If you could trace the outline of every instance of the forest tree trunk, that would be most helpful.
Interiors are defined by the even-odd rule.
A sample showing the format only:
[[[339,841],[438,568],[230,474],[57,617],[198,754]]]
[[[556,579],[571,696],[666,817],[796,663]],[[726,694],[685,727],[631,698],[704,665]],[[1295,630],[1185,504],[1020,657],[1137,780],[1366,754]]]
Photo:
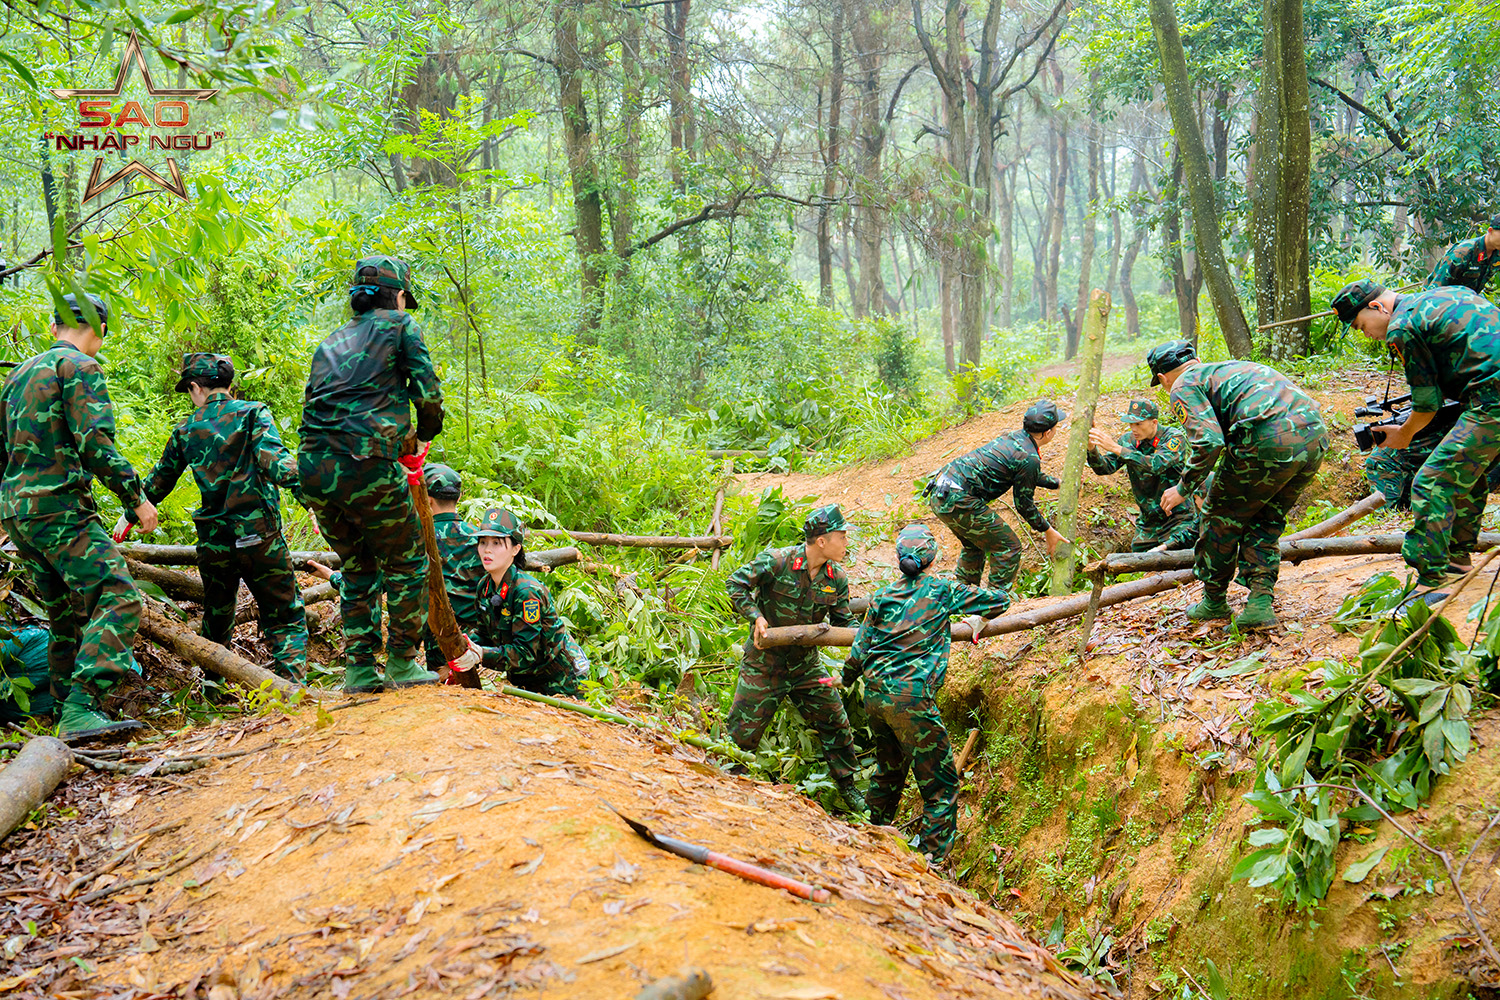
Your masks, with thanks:
[[[1080,245],[1079,274],[1079,285],[1076,302],[1075,314],[1077,321],[1070,329],[1067,358],[1075,357],[1079,348],[1079,338],[1085,315],[1089,307],[1091,273],[1097,236],[1097,204],[1099,195],[1100,141],[1097,119],[1091,119],[1087,143],[1088,173],[1088,202],[1084,212]]]
[[[580,271],[580,312],[578,326],[579,340],[586,344],[596,343],[601,317],[601,297],[604,280],[603,255],[603,210],[600,179],[584,88],[582,59],[578,44],[577,9],[567,2],[558,5],[554,30],[555,64],[564,138],[575,211],[575,245]]]
[[[826,141],[823,154],[822,200],[818,208],[817,247],[819,266],[819,303],[831,307],[833,300],[833,267],[831,238],[832,204],[836,190],[840,153],[840,134],[842,110],[844,69],[843,62],[844,9],[842,0],[833,2],[833,21],[830,29],[831,61],[829,112]]]

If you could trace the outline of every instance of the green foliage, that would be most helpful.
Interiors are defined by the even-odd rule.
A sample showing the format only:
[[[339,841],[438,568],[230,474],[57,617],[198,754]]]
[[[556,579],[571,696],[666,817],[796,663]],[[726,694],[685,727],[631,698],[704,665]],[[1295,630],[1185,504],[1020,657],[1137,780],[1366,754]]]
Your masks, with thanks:
[[[1333,858],[1347,823],[1378,820],[1380,811],[1347,789],[1357,788],[1388,813],[1415,809],[1428,798],[1436,780],[1466,758],[1471,744],[1469,715],[1477,680],[1493,681],[1495,658],[1485,645],[1471,654],[1447,619],[1433,616],[1428,604],[1418,601],[1398,613],[1387,612],[1363,638],[1357,663],[1326,661],[1292,696],[1290,705],[1276,698],[1257,704],[1256,733],[1275,740],[1277,749],[1245,799],[1257,808],[1262,827],[1249,834],[1252,851],[1236,865],[1232,877],[1278,889],[1284,901],[1309,909],[1326,895],[1334,876]],[[1339,613],[1346,627],[1389,603],[1405,589],[1384,573],[1372,579]],[[1426,633],[1410,648],[1386,662],[1402,642],[1426,624]],[[1488,642],[1497,630],[1493,613],[1484,621]],[[1356,866],[1345,880],[1359,881],[1370,869]]]
[[[908,330],[888,320],[880,320],[877,324],[876,340],[873,352],[873,362],[880,381],[894,393],[910,400],[916,395],[919,383],[918,360],[918,345],[916,339]]]

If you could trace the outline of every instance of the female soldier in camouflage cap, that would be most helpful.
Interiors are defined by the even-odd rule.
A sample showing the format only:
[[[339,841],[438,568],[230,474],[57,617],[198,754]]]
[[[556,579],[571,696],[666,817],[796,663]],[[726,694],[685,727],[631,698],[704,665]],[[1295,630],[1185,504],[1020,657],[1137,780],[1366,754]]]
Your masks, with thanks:
[[[477,594],[478,616],[475,639],[470,640],[484,667],[504,672],[512,685],[542,694],[576,697],[580,694],[579,678],[587,675],[588,660],[559,617],[546,586],[521,568],[525,562],[524,525],[510,510],[494,507],[485,513],[476,535],[479,556],[487,575],[480,580]]]
[[[865,676],[864,703],[875,740],[876,768],[867,797],[872,823],[889,824],[894,819],[909,768],[915,767],[915,777],[925,805],[918,836],[920,850],[939,860],[948,853],[956,832],[958,780],[948,736],[934,698],[945,681],[949,658],[951,615],[967,613],[976,617],[970,622],[976,642],[982,621],[1003,611],[1011,603],[1007,593],[929,576],[925,572],[937,556],[938,546],[929,528],[915,523],[901,530],[896,549],[903,578],[875,594],[842,673],[845,686]]]

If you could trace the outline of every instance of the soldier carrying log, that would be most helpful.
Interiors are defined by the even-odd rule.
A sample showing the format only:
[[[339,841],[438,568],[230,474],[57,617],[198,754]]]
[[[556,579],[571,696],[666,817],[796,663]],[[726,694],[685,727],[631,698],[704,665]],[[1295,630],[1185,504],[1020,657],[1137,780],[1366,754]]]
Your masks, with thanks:
[[[110,720],[100,701],[127,676],[143,605],[123,558],[100,519],[90,488],[96,475],[123,502],[128,518],[150,532],[157,527],[157,509],[145,497],[138,474],[116,448],[113,408],[97,356],[109,332],[109,309],[101,297],[88,295],[85,302],[71,294],[59,298],[51,329],[54,341],[46,350],[15,368],[0,391],[0,448],[4,449],[0,487],[0,522],[10,537],[48,615],[52,637],[48,652],[52,694],[63,701],[58,730],[63,738],[88,738],[140,728],[133,719]]]

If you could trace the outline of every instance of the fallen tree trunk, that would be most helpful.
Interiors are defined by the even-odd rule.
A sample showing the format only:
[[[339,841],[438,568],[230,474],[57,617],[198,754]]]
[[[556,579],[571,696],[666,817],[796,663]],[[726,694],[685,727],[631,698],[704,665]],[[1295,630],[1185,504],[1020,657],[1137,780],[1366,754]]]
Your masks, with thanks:
[[[201,581],[198,577],[180,571],[146,563],[127,557],[125,563],[133,579],[151,583],[172,596],[203,603],[205,599],[205,592]]]
[[[1385,506],[1387,499],[1378,491],[1371,494],[1335,515],[1306,529],[1287,536],[1282,540],[1297,540],[1330,536],[1365,516]]]
[[[1193,579],[1192,569],[1177,569],[1157,575],[1104,588],[1096,593],[1079,593],[1048,605],[990,620],[979,635],[985,637],[1026,630],[1085,614],[1093,601],[1096,610],[1175,588]],[[1327,551],[1314,553],[1308,543],[1313,532],[1331,533],[1378,507],[1371,496],[1360,501],[1343,512],[1300,533],[1302,537],[1283,540],[1283,558],[1293,562],[1325,556],[1360,554],[1385,550],[1356,547],[1354,552]],[[770,628],[763,634],[761,648],[801,645],[828,646],[851,646],[856,629],[838,628],[824,624]],[[959,623],[950,627],[954,641],[969,641],[972,637],[969,625]],[[1393,551],[1400,551],[1401,534],[1327,540],[1333,542],[1348,542],[1371,538],[1396,540]],[[1487,548],[1500,542],[1500,534],[1486,533],[1479,538],[1478,547]],[[1190,566],[1193,554],[1190,549],[1177,552],[1139,554],[1176,558],[1185,556]],[[1297,558],[1286,556],[1288,543],[1292,546]],[[1364,512],[1350,517],[1354,511],[1366,505]],[[864,603],[868,607],[868,598],[861,598]]]
[[[1362,535],[1334,538],[1319,538],[1283,539],[1280,544],[1281,561],[1293,563],[1316,558],[1400,553],[1405,535],[1400,533],[1374,535]],[[1156,553],[1116,553],[1096,563],[1097,569],[1107,575],[1168,570],[1191,566],[1195,556],[1191,549]],[[1482,550],[1500,543],[1500,533],[1482,533],[1478,540],[1478,548]]]
[[[526,569],[552,569],[562,565],[577,563],[582,559],[578,548],[569,547],[542,550],[526,553]]]
[[[695,536],[638,536],[606,533],[581,532],[552,529],[533,529],[528,533],[550,538],[565,539],[584,544],[608,546],[655,548],[673,548],[726,549],[733,544],[733,536],[717,535]]]
[[[338,591],[331,583],[325,582],[304,589],[300,592],[305,611],[310,619],[312,614],[307,611],[312,605],[338,599]],[[236,626],[258,619],[258,606],[252,599],[249,603],[240,605],[236,614]]]
[[[56,788],[73,762],[72,750],[62,740],[48,736],[30,738],[15,758],[0,771],[0,841],[21,824]]]
[[[140,543],[119,545],[120,552],[129,559],[160,566],[197,566],[196,545],[163,545]],[[300,550],[290,552],[292,566],[297,569],[306,569],[309,561],[316,561],[336,569],[340,567],[341,561],[337,554],[331,551],[312,551]]]
[[[147,606],[143,611],[140,628],[141,635],[170,649],[179,656],[223,678],[252,690],[259,688],[269,680],[272,688],[288,696],[304,690],[303,686],[280,676],[193,632]]]

